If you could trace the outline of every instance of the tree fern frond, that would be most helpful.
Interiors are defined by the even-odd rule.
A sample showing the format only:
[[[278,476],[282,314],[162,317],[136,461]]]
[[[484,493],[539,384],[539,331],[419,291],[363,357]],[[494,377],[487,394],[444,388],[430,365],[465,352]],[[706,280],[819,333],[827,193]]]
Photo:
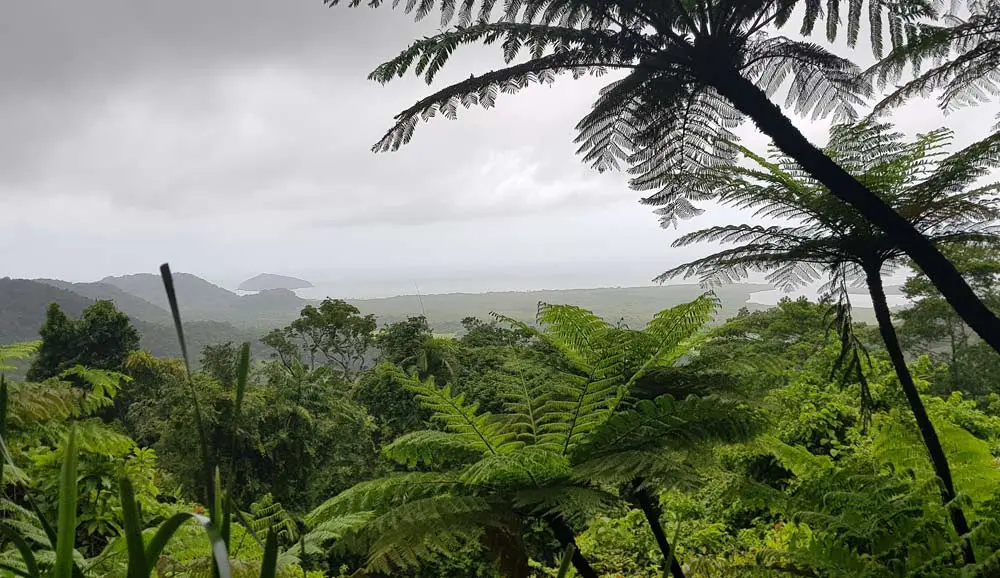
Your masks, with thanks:
[[[558,515],[573,523],[581,523],[593,516],[595,512],[606,511],[620,503],[620,499],[617,495],[598,488],[582,486],[571,486],[569,487],[543,488],[532,488],[519,491],[514,497],[513,502],[515,506],[538,516],[543,516],[553,514]]]
[[[576,348],[569,345],[560,339],[554,339],[547,335],[544,331],[520,321],[499,313],[494,312],[490,315],[498,321],[506,324],[513,328],[520,330],[557,349],[571,364],[585,372],[589,371],[587,359],[578,352]]]
[[[525,362],[516,354],[508,372],[498,373],[498,378],[505,383],[497,384],[506,393],[504,406],[508,428],[517,433],[518,439],[531,446],[556,451],[560,448],[561,434],[561,420],[558,412],[553,411],[553,401],[570,389],[569,385],[560,385],[561,380],[571,381],[573,377],[563,376],[553,372],[540,378],[530,378],[525,373]]]
[[[551,84],[559,74],[571,73],[577,76],[584,74],[603,74],[603,69],[595,67],[590,55],[581,50],[566,50],[502,69],[485,73],[447,87],[419,101],[396,116],[396,123],[371,149],[376,152],[396,150],[411,139],[418,123],[436,116],[439,112],[449,119],[457,118],[458,107],[470,108],[475,105],[490,108],[494,107],[497,96],[502,92],[509,94],[520,91],[531,84]]]
[[[690,347],[683,347],[711,320],[721,307],[721,301],[714,293],[709,291],[690,302],[675,306],[657,313],[642,332],[652,337],[656,348],[649,352],[648,360],[630,377],[629,385],[642,378],[648,370],[654,367],[673,364],[682,355],[690,351]]]
[[[6,344],[0,344],[0,372],[12,370],[16,369],[16,367],[7,363],[10,360],[25,360],[29,359],[36,354],[41,344],[41,341],[37,341],[22,342]]]
[[[437,466],[453,463],[461,463],[482,457],[484,452],[477,444],[471,443],[467,438],[455,433],[430,430],[421,430],[402,435],[382,450],[384,456],[398,463],[412,467],[421,464]]]
[[[548,341],[561,345],[561,349],[567,349],[573,352],[575,358],[581,358],[593,363],[592,357],[597,340],[603,336],[612,327],[609,323],[593,313],[580,307],[569,305],[552,305],[544,303],[539,303],[536,316],[536,322],[541,328]]]
[[[785,106],[794,110],[798,115],[810,116],[815,120],[833,115],[834,121],[852,121],[858,117],[857,107],[864,105],[864,97],[871,93],[870,84],[859,68],[851,61],[837,56],[816,44],[798,41],[779,36],[762,40],[754,49],[754,58],[745,70],[749,78],[764,89],[771,96],[791,77],[791,85],[787,91]]]
[[[592,459],[583,459],[572,467],[574,479],[590,483],[615,486],[627,483],[639,478],[657,483],[660,488],[666,488],[677,485],[694,489],[699,478],[695,470],[677,457],[676,453],[666,452],[661,448],[644,449],[626,450],[599,456]]]
[[[681,447],[708,440],[736,441],[748,438],[757,430],[757,424],[748,408],[738,403],[713,396],[703,397],[691,397],[678,401],[666,394],[653,400],[641,400],[631,409],[613,416],[593,434],[589,441],[574,452],[573,461],[578,462],[624,451],[650,450],[668,444],[672,447]]]
[[[939,90],[939,105],[946,110],[994,100],[1000,89],[1000,27],[997,23],[1000,12],[1000,2],[988,1],[979,4],[978,9],[966,19],[951,26],[923,24],[909,28],[907,42],[896,47],[888,56],[877,63],[866,72],[881,88],[898,81],[909,65],[919,74],[915,78],[897,87],[876,106],[874,114],[899,105],[914,96],[926,96]],[[922,70],[928,61],[930,65],[927,70]]]
[[[371,511],[363,511],[329,517],[311,529],[304,537],[304,542],[307,553],[320,553],[324,544],[345,539],[349,541],[351,536],[356,534],[375,517],[375,513]]]
[[[464,400],[464,394],[453,395],[450,384],[438,387],[431,378],[425,382],[414,380],[406,384],[406,388],[415,394],[418,401],[432,413],[432,418],[442,422],[450,431],[463,438],[470,447],[485,453],[495,453],[519,447],[522,443],[516,439],[516,432],[511,432],[502,421],[488,413],[477,413],[478,404],[467,405]]]
[[[102,408],[111,406],[114,402],[114,398],[121,389],[122,385],[131,381],[132,377],[116,372],[84,367],[79,364],[62,372],[59,377],[60,379],[75,378],[81,381],[89,387],[86,393],[80,401],[81,411],[85,414],[91,414]]]
[[[376,537],[369,549],[368,568],[379,572],[388,573],[416,566],[423,560],[452,552],[468,540],[478,538],[484,526],[495,525],[502,528],[507,516],[497,516],[496,505],[488,500],[476,497],[439,496],[408,503],[372,520],[364,530]]]
[[[462,472],[459,479],[464,484],[477,487],[540,487],[568,477],[570,473],[569,462],[564,455],[536,447],[529,446],[501,454],[488,455],[466,467]]]
[[[64,383],[45,382],[40,384],[17,382],[8,382],[9,392],[8,427],[19,429],[38,423],[63,421],[79,415],[78,402],[82,394]]]
[[[361,512],[382,512],[413,500],[445,494],[462,486],[456,475],[447,473],[408,472],[390,475],[384,478],[361,482],[323,503],[307,515],[306,522],[312,526],[316,526],[336,516]]]
[[[298,526],[292,517],[281,504],[275,501],[269,492],[251,504],[249,515],[245,516],[249,524],[249,529],[258,535],[263,535],[270,531],[275,531],[285,543],[294,542],[299,538]]]

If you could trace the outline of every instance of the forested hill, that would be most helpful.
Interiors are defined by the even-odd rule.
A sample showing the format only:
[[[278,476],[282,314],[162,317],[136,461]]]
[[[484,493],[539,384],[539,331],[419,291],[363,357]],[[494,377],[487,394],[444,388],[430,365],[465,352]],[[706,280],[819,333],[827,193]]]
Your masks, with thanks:
[[[289,290],[275,289],[242,296],[189,273],[174,273],[174,283],[185,320],[198,321],[217,321],[229,323],[242,328],[261,330],[282,325],[295,318],[308,301],[299,297]],[[160,276],[152,274],[136,274],[124,276],[103,278],[100,283],[108,284],[166,310],[168,306]]]
[[[171,322],[171,316],[167,308],[158,306],[144,299],[127,292],[113,285],[101,282],[89,283],[76,283],[52,279],[36,279],[35,281],[56,287],[82,296],[92,300],[110,300],[114,302],[120,311],[126,312],[132,318],[153,323],[160,323],[167,324]]]
[[[463,317],[473,316],[485,319],[494,311],[525,320],[533,320],[538,303],[573,303],[611,319],[622,319],[631,326],[641,324],[657,311],[690,300],[704,291],[700,286],[691,284],[647,287],[497,292],[477,294],[462,293],[347,300],[366,314],[374,314],[381,325],[424,314],[437,334],[459,333]],[[142,335],[143,347],[158,355],[178,355],[165,294],[160,277],[151,273],[107,278],[92,283],[76,283],[51,279],[0,279],[0,343],[36,339],[49,303],[58,303],[69,316],[77,316],[96,299],[110,300],[132,319]],[[196,351],[204,344],[250,340],[257,346],[259,339],[267,330],[285,325],[296,317],[305,305],[316,302],[300,298],[290,290],[276,289],[240,295],[191,274],[176,273],[175,282],[188,337]],[[746,303],[752,293],[771,289],[767,284],[735,284],[715,289],[723,304],[718,320],[729,318],[744,306],[761,310],[767,306]]]
[[[97,299],[112,300],[117,307],[128,315],[141,335],[141,346],[155,355],[176,357],[180,355],[175,332],[170,324],[168,312],[135,296],[101,283],[73,283],[51,280],[32,280],[0,278],[0,344],[39,339],[39,329],[44,322],[46,310],[51,303],[56,303],[68,316],[77,317]],[[241,329],[224,322],[200,320],[196,321],[185,321],[185,333],[193,351],[200,351],[206,345],[229,341],[237,342],[250,341],[257,346],[261,332]]]

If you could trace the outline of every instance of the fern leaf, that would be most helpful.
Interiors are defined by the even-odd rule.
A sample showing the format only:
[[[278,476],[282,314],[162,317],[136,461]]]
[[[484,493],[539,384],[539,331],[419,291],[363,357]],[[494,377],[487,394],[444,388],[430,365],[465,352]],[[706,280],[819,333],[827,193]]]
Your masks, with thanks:
[[[439,466],[451,463],[466,463],[482,456],[484,452],[477,444],[471,443],[468,438],[455,433],[430,430],[423,430],[406,434],[398,438],[382,450],[384,456],[398,463],[412,467],[421,464]]]
[[[406,384],[406,388],[415,394],[418,401],[431,412],[433,418],[443,423],[450,431],[463,438],[470,447],[484,453],[495,453],[516,448],[523,444],[516,439],[516,434],[505,427],[504,423],[488,413],[477,413],[478,404],[465,404],[464,394],[453,395],[450,383],[438,388],[432,378],[425,382],[413,381]]]
[[[359,483],[325,502],[310,512],[306,518],[307,523],[314,526],[339,515],[370,511],[382,512],[412,500],[444,494],[460,487],[461,483],[454,474],[440,473],[408,472]]]

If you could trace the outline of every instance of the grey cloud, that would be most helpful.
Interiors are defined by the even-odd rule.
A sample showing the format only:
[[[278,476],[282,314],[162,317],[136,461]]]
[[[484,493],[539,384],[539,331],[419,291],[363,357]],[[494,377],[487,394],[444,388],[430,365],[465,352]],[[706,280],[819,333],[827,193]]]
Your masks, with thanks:
[[[41,195],[90,194],[105,196],[116,206],[175,217],[196,212],[220,212],[256,204],[314,223],[368,222],[381,217],[438,220],[552,208],[563,202],[602,202],[573,153],[572,127],[603,82],[574,82],[564,90],[536,88],[523,95],[503,97],[495,111],[462,111],[460,123],[438,119],[420,128],[413,144],[394,154],[374,155],[368,149],[392,123],[393,114],[432,90],[416,79],[405,79],[385,89],[365,79],[370,69],[428,30],[429,24],[414,25],[409,16],[386,10],[324,8],[319,0],[133,2],[118,0],[66,3],[44,0],[18,5],[0,38],[0,75],[10,80],[6,96],[0,98],[0,122],[15,136],[0,146],[0,181],[4,196],[34,199]],[[469,166],[500,153],[522,148],[526,135],[531,135],[531,182],[509,189],[501,205],[468,201],[471,194],[493,194],[485,178],[469,178]],[[438,82],[443,83],[499,61],[495,49],[473,48],[459,55]],[[559,198],[534,199],[538,191],[560,188]],[[577,192],[555,182],[577,183]],[[498,173],[488,177],[502,186]]]

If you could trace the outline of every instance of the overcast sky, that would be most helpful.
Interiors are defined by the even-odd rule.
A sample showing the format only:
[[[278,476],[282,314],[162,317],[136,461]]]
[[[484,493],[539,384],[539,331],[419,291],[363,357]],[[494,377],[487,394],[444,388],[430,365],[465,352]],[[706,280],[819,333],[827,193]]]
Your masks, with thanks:
[[[434,17],[415,25],[409,16],[386,9],[323,8],[321,0],[32,0],[5,3],[0,28],[0,276],[55,277],[81,281],[134,272],[154,272],[161,262],[229,285],[263,271],[343,283],[348,293],[380,293],[377,283],[420,283],[422,290],[470,290],[643,284],[664,269],[705,250],[669,248],[678,231],[665,231],[620,174],[597,175],[574,156],[573,127],[606,79],[571,81],[499,98],[497,109],[464,111],[457,122],[439,119],[420,126],[412,143],[396,153],[373,154],[368,149],[392,123],[393,115],[431,90],[412,76],[383,87],[365,78],[374,67],[437,26]],[[915,102],[896,116],[908,134],[949,123],[963,144],[985,134],[994,111],[983,108],[943,117],[931,102]],[[497,48],[475,48],[461,52],[438,81],[442,83],[498,66]],[[680,230],[741,218],[732,211],[714,211]],[[797,121],[814,143],[825,141],[826,124]],[[740,132],[752,146],[766,143],[750,126]]]

